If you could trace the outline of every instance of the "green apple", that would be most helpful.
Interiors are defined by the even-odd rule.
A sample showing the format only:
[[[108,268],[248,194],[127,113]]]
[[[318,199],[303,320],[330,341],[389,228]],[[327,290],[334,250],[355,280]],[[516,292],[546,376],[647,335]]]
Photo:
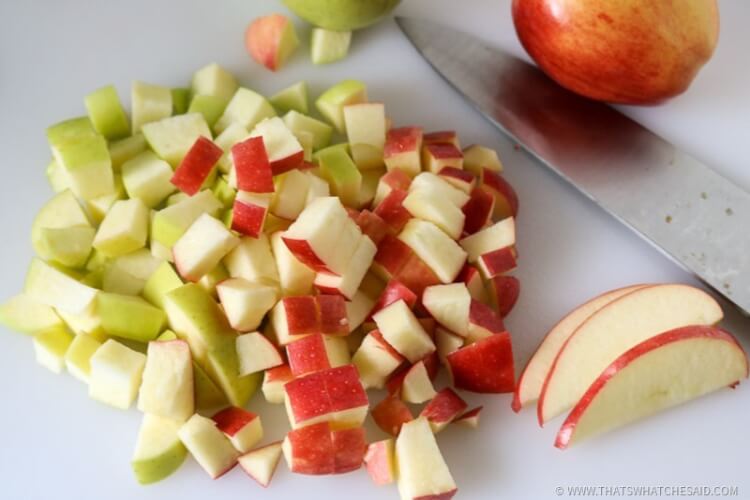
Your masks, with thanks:
[[[394,9],[400,0],[283,0],[284,4],[300,17],[317,26],[331,30],[348,31],[359,29],[375,23]]]
[[[245,139],[249,136],[249,131],[243,126],[236,123],[232,123],[219,134],[214,141],[225,152],[219,160],[217,164],[219,169],[222,173],[227,174],[231,171],[232,164],[230,157],[231,147]]]
[[[64,272],[50,264],[38,258],[34,258],[27,273],[24,290],[25,294],[32,300],[49,306],[61,311],[73,314],[83,313],[94,301],[98,292],[97,290],[82,284]]]
[[[84,266],[92,249],[92,245],[96,230],[90,226],[75,226],[66,228],[41,228],[40,237],[40,242],[49,254],[49,258],[65,266],[73,268],[78,268]]]
[[[245,406],[260,382],[260,376],[256,375],[241,377],[239,373],[239,364],[235,344],[236,333],[230,326],[221,308],[207,292],[197,284],[186,284],[167,293],[164,300],[165,307],[171,328],[179,337],[184,339],[189,343],[194,359],[224,393],[231,404],[241,407]]]
[[[166,321],[166,315],[162,310],[155,307],[141,297],[110,293],[100,293],[98,297],[98,312],[101,319],[103,329],[109,334],[115,336],[142,342],[147,342],[155,339],[164,328]]]
[[[125,190],[130,198],[139,198],[147,207],[152,208],[158,205],[166,198],[175,191],[175,187],[171,182],[173,171],[169,164],[155,155],[152,151],[147,150],[128,160],[122,166],[122,179]]]
[[[335,146],[318,152],[317,155],[322,176],[327,180],[330,186],[332,194],[339,197],[344,205],[353,208],[357,208],[359,201],[359,194],[362,183],[362,176],[349,155],[341,148]]]
[[[107,336],[102,327],[101,319],[98,313],[98,308],[95,300],[84,311],[77,313],[69,313],[58,309],[58,314],[68,327],[71,330],[77,335],[89,335],[102,342],[106,340]]]
[[[206,213],[213,216],[217,216],[223,205],[210,190],[204,190],[194,196],[186,198],[157,212],[153,218],[152,233],[152,239],[171,249],[193,223],[201,214]]]
[[[331,140],[333,129],[330,125],[294,110],[290,110],[283,118],[284,123],[290,131],[298,137],[303,131],[313,135],[313,150],[319,150],[328,146]]]
[[[46,228],[65,229],[63,228],[82,226],[91,226],[88,218],[85,212],[73,194],[70,190],[66,190],[59,193],[46,203],[40,210],[33,221],[31,234],[32,244],[35,251],[42,259],[51,259],[51,255],[44,242],[42,236],[42,230]]]
[[[188,88],[179,87],[181,88],[174,88],[170,89],[172,100],[172,114],[177,115],[186,113],[190,102],[191,90]]]
[[[0,323],[6,327],[15,331],[29,334],[33,334],[56,327],[63,325],[63,322],[53,308],[47,305],[40,303],[21,293],[10,298],[0,306]]]
[[[202,95],[206,95],[218,97],[226,104],[230,100],[237,90],[239,86],[237,81],[233,75],[225,69],[215,63],[211,63],[195,72],[192,79],[191,92],[193,96]]]
[[[60,166],[54,158],[53,158],[48,165],[45,172],[49,183],[54,192],[58,193],[70,188],[70,182],[65,171]]]
[[[78,198],[88,200],[114,193],[114,181],[110,155],[105,138],[100,135],[90,135],[86,134],[68,138],[53,146],[53,152],[55,159],[67,175],[71,188]]]
[[[250,130],[258,123],[264,119],[276,116],[276,113],[272,105],[261,95],[247,88],[239,87],[229,102],[224,112],[215,125],[215,129],[217,133],[222,133],[231,123],[236,123]]]
[[[146,359],[145,355],[130,348],[117,341],[109,339],[94,353],[90,360],[89,396],[93,399],[120,409],[128,409],[135,399],[141,383],[141,379]]]
[[[274,106],[279,113],[285,113],[292,110],[305,114],[308,113],[308,89],[306,81],[301,81],[283,89],[269,98],[270,103]]]
[[[172,94],[170,89],[165,87],[145,83],[138,81],[134,81],[131,88],[132,126],[132,132],[136,133],[141,131],[143,125],[153,122],[159,121],[172,115],[173,106],[172,101]]]
[[[384,147],[386,140],[386,121],[384,105],[380,103],[361,103],[345,106],[344,115],[348,139],[353,159],[359,168],[363,170],[380,168],[384,167]]]
[[[181,466],[187,456],[187,451],[177,434],[182,422],[145,413],[143,417],[131,463],[132,469],[137,481],[141,484],[151,484],[159,481],[169,476]]]
[[[170,341],[149,342],[147,350],[147,358],[140,387],[137,406],[143,413],[157,415],[179,421],[186,421],[194,412],[194,389],[192,365],[190,349],[187,343],[181,339]]]
[[[164,296],[169,292],[183,285],[183,282],[169,262],[162,262],[159,266],[146,281],[142,294],[145,299],[155,306],[160,308],[164,308]]]
[[[148,237],[149,217],[149,210],[138,198],[128,200],[119,200],[114,203],[99,227],[93,243],[94,247],[108,257],[112,257],[127,254],[145,246]]]
[[[102,291],[129,295],[139,295],[143,290],[148,279],[158,268],[162,264],[163,260],[156,257],[147,249],[143,248],[108,261],[103,267]]]
[[[209,127],[203,115],[199,113],[192,113],[165,118],[145,125],[142,130],[146,140],[151,148],[158,156],[166,161],[175,168],[177,167],[198,138],[202,136],[211,139],[212,135]]]
[[[320,113],[341,133],[346,133],[346,126],[344,118],[343,109],[347,105],[367,102],[367,89],[363,82],[355,80],[344,80],[325,91],[316,101],[316,106]]]
[[[352,31],[336,31],[319,28],[313,28],[311,38],[311,56],[313,64],[328,64],[345,58],[348,52],[351,40]]]
[[[113,85],[108,85],[97,90],[86,96],[84,102],[90,119],[95,130],[109,140],[121,139],[130,135],[130,125],[115,88]]]
[[[112,168],[115,173],[120,171],[122,165],[127,161],[147,149],[148,145],[143,134],[138,133],[126,138],[109,143],[109,150],[112,164]]]
[[[37,362],[55,373],[61,373],[65,365],[65,355],[74,337],[72,333],[64,326],[57,326],[34,335],[33,340],[34,349]]]
[[[100,224],[110,210],[117,201],[126,199],[127,197],[120,174],[115,174],[113,179],[114,181],[114,189],[111,193],[84,201],[84,207],[92,221],[96,225]]]
[[[201,367],[194,360],[193,364],[194,384],[194,398],[196,410],[203,411],[225,406],[228,404],[227,398],[223,392]]]
[[[102,344],[93,336],[85,334],[77,334],[65,353],[65,363],[68,372],[76,378],[83,382],[88,384],[90,375],[90,359]]]
[[[46,134],[49,145],[54,154],[55,148],[70,139],[85,136],[96,136],[97,134],[90,119],[86,116],[69,119],[59,122],[51,126],[46,129]]]
[[[199,113],[203,115],[209,127],[213,127],[223,113],[227,105],[227,101],[220,97],[214,95],[198,94],[192,97],[187,113]]]
[[[218,297],[216,289],[216,285],[230,277],[225,265],[220,262],[219,264],[201,278],[197,283],[215,299]]]
[[[216,197],[222,204],[225,209],[232,209],[237,193],[237,191],[230,186],[226,178],[222,176],[217,179],[212,188],[212,191]]]
[[[164,341],[177,340],[178,338],[176,334],[171,330],[167,329],[158,336],[155,340],[158,341]]]

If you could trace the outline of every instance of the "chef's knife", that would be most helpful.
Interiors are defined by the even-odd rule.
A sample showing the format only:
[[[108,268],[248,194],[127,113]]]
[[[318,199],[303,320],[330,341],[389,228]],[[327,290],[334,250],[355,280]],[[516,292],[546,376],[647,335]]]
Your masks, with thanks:
[[[478,111],[535,157],[606,210],[743,310],[750,314],[750,194],[608,105],[580,97],[559,86],[536,68],[472,36],[432,22],[397,17],[398,24],[416,48],[441,76],[469,101]]]

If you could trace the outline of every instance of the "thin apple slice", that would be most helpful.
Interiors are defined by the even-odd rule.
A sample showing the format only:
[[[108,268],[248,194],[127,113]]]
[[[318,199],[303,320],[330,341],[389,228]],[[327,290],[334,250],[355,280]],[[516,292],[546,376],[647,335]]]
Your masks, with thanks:
[[[596,378],[564,422],[556,438],[555,446],[562,449],[583,440],[688,401],[719,389],[736,385],[740,380],[748,377],[748,359],[741,346],[732,335],[718,328],[707,326],[686,326],[650,337],[626,351],[616,359]]]
[[[239,457],[238,462],[241,468],[253,479],[264,488],[268,487],[282,455],[282,442],[278,441],[250,451]]]
[[[563,345],[576,329],[594,313],[611,302],[646,285],[635,285],[610,291],[586,302],[569,313],[562,319],[547,333],[521,373],[515,390],[512,405],[513,410],[517,412],[523,407],[538,400],[545,379],[555,358]]]
[[[538,416],[540,425],[573,407],[603,370],[619,356],[641,342],[664,331],[689,325],[714,325],[724,316],[720,306],[710,295],[696,288],[677,284],[666,284],[642,288],[611,302],[588,318],[568,339],[558,353],[545,381],[538,403]]]

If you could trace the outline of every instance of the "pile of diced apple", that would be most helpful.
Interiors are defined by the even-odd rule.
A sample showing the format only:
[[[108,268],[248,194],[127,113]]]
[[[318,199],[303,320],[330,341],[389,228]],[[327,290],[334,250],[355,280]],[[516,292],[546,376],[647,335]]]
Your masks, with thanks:
[[[605,293],[579,306],[558,322],[546,336],[522,373],[514,393],[513,408],[516,412],[535,402],[540,426],[570,410],[557,435],[555,446],[562,449],[580,441],[725,387],[733,387],[748,375],[748,359],[741,346],[731,334],[715,326],[724,317],[719,304],[708,294],[691,286],[675,284],[632,285]]]
[[[90,397],[121,410],[135,405],[144,415],[131,465],[140,483],[157,482],[175,471],[189,453],[215,479],[237,465],[266,487],[282,454],[291,471],[303,474],[336,474],[366,467],[377,484],[396,482],[403,498],[450,498],[457,490],[433,436],[454,422],[476,427],[481,407],[471,409],[451,387],[436,387],[438,371],[445,368],[454,389],[479,393],[509,393],[515,388],[511,338],[502,321],[518,299],[519,281],[508,274],[516,265],[514,217],[519,204],[494,151],[477,145],[461,150],[455,132],[423,133],[420,127],[392,128],[382,103],[368,101],[364,83],[348,80],[331,87],[315,101],[319,119],[309,114],[306,84],[295,84],[269,100],[239,83],[216,63],[195,72],[190,88],[171,88],[134,82],[129,117],[111,85],[86,96],[87,115],[58,123],[46,130],[53,157],[46,173],[56,194],[39,212],[32,227],[35,252],[23,292],[0,307],[0,322],[31,335],[38,362],[56,373],[65,369],[87,385]],[[258,387],[268,402],[287,406],[289,433],[265,444],[261,417],[245,408]],[[368,414],[390,438],[368,443],[363,425]],[[388,389],[384,399],[371,407],[367,389]],[[345,135],[346,141],[332,145],[334,133]]]

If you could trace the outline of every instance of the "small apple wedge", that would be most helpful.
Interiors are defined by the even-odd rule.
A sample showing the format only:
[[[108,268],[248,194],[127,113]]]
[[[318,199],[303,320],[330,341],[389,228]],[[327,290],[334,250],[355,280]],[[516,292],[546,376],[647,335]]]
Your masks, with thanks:
[[[236,338],[236,347],[239,364],[239,375],[243,376],[259,372],[273,368],[283,364],[283,358],[275,346],[264,335],[259,332],[253,332],[240,335]]]
[[[402,425],[413,420],[414,418],[408,406],[399,398],[393,395],[388,395],[372,409],[372,417],[377,426],[385,432],[393,436],[398,436],[401,429]]]
[[[238,407],[228,407],[215,414],[212,419],[216,424],[217,428],[225,434],[235,448],[241,453],[247,453],[263,438],[263,429],[261,419],[258,415]]]
[[[236,465],[239,454],[235,449],[229,439],[218,428],[214,420],[195,414],[177,430],[179,438],[198,463],[209,475],[212,479],[216,479],[230,470]]]
[[[245,34],[245,42],[248,53],[260,64],[273,71],[280,68],[299,45],[299,41],[293,24],[290,19],[280,14],[272,14],[256,18],[248,27]]]
[[[425,308],[438,323],[452,332],[463,337],[468,336],[469,326],[469,321],[472,298],[466,286],[462,282],[444,285],[436,285],[426,288],[423,293],[422,302]]]
[[[268,403],[277,404],[284,404],[284,385],[294,378],[288,365],[283,364],[279,366],[265,370],[262,385],[262,391],[265,398]]]
[[[514,369],[512,349],[510,335],[505,333],[495,334],[451,353],[446,356],[452,379],[456,388],[479,393],[503,393],[512,392],[514,388]]]
[[[480,415],[483,408],[481,405],[468,411],[456,418],[452,423],[472,428],[477,428],[479,424]]]
[[[569,313],[554,326],[546,335],[530,359],[519,377],[512,405],[513,410],[518,412],[524,407],[538,400],[544,381],[557,354],[567,339],[574,333],[576,329],[594,313],[611,302],[646,285],[636,285],[610,291],[586,302]]]
[[[25,294],[21,293],[10,298],[0,306],[0,325],[3,325],[12,330],[29,334],[34,334],[55,327],[63,325],[63,322],[53,308],[49,306],[36,301]]]
[[[406,372],[401,384],[401,396],[404,401],[415,404],[421,404],[435,397],[436,393],[432,384],[430,377],[423,361],[419,361],[410,367]]]
[[[312,29],[311,42],[311,58],[313,63],[317,65],[322,64],[328,64],[343,59],[347,55],[352,35],[352,31],[334,31],[316,27]]]
[[[323,117],[324,117],[341,133],[346,133],[346,127],[343,108],[348,105],[367,102],[367,90],[365,84],[359,81],[353,80],[345,80],[338,83],[324,92],[315,102],[316,107]]]
[[[354,354],[352,358],[352,362],[357,368],[363,385],[366,389],[373,388],[381,388],[385,385],[387,378],[401,366],[405,360],[383,337],[381,333],[377,330],[371,330],[364,338]]]
[[[423,499],[448,500],[454,496],[457,490],[456,485],[438,447],[433,433],[426,418],[419,418],[411,422],[404,424],[396,441],[396,454],[398,487],[402,500],[416,500]]]
[[[66,366],[66,355],[75,337],[66,326],[59,326],[37,333],[33,338],[33,344],[36,361],[41,365],[47,368],[54,373],[61,373]]]
[[[282,442],[278,441],[259,448],[254,449],[239,457],[238,462],[241,468],[254,480],[264,488],[268,487],[282,455]]]
[[[312,475],[322,475],[333,474],[335,470],[335,455],[330,426],[326,421],[292,430],[286,436],[282,444],[282,451],[289,470],[294,473]]]
[[[240,239],[235,236],[217,219],[207,214],[203,214],[195,221],[175,244],[173,250],[175,266],[180,276],[189,281],[198,281],[218,265],[220,261],[240,243]]]
[[[469,405],[450,388],[445,388],[437,393],[424,408],[419,416],[427,418],[434,433],[438,433],[465,411]]]
[[[141,379],[147,357],[139,352],[133,350],[114,340],[110,339],[105,342],[94,354],[90,359],[89,396],[93,399],[120,409],[128,409],[135,399],[141,384]]]
[[[369,445],[365,454],[364,461],[368,474],[376,485],[380,486],[393,483],[396,479],[396,468],[394,447],[395,443],[393,439],[385,439],[385,440],[374,442]]]
[[[131,462],[131,466],[137,481],[141,484],[150,484],[160,481],[175,472],[182,464],[187,456],[187,450],[178,437],[178,431],[182,422],[149,414],[144,414],[138,435],[135,448]]]
[[[583,440],[723,388],[733,386],[748,377],[748,359],[741,346],[732,335],[718,328],[707,326],[686,326],[653,336],[634,346],[615,359],[594,381],[570,413],[557,435],[555,446],[562,449]]]
[[[538,416],[540,425],[573,407],[605,368],[626,351],[645,340],[664,331],[690,325],[714,325],[724,317],[720,306],[711,296],[699,289],[690,286],[677,284],[666,284],[645,287],[625,295],[603,307],[587,319],[568,339],[558,353],[545,381],[538,403]]]
[[[222,306],[232,328],[241,332],[250,332],[257,329],[267,312],[275,305],[277,298],[277,292],[275,287],[251,282],[242,278],[230,278],[217,284],[216,290]]]
[[[392,346],[400,354],[411,362],[416,362],[435,350],[435,345],[404,300],[398,300],[375,314],[373,318],[386,342]]]

